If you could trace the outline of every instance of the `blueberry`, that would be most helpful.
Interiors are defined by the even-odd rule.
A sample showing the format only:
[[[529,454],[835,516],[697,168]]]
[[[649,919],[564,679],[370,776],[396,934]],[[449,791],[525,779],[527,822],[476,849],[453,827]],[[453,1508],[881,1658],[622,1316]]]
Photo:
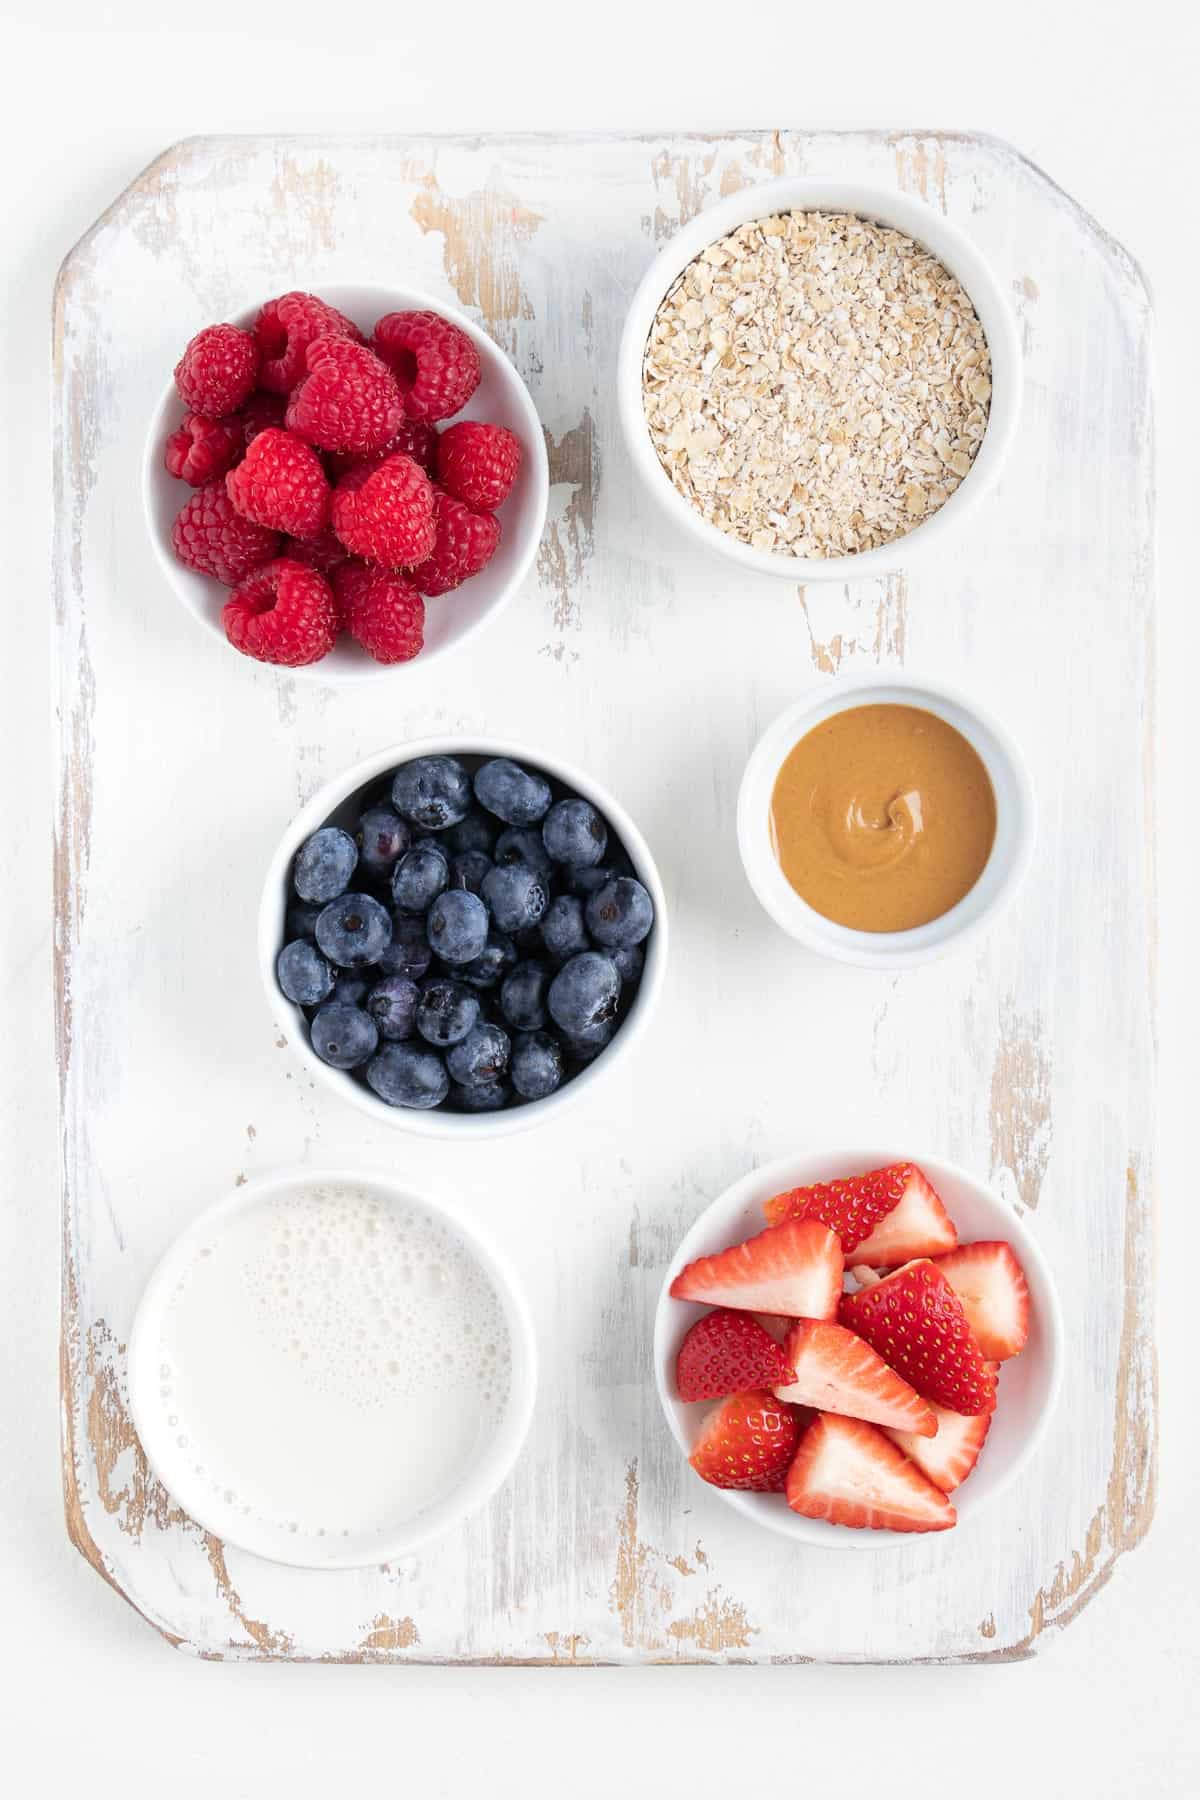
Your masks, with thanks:
[[[470,964],[484,951],[489,931],[489,914],[483,900],[476,895],[462,890],[450,890],[439,895],[430,907],[426,919],[426,929],[430,945],[442,961],[454,965]]]
[[[513,1046],[511,1060],[511,1079],[516,1092],[527,1101],[546,1097],[560,1086],[564,1073],[564,1060],[561,1046],[555,1038],[541,1030],[519,1034]]]
[[[520,931],[536,925],[545,911],[550,898],[548,883],[524,862],[505,866],[495,866],[485,878],[482,893],[499,930],[510,933]]]
[[[358,859],[358,851],[352,836],[339,828],[326,825],[312,834],[301,847],[296,857],[293,873],[293,885],[297,894],[305,901],[324,904],[345,892],[353,875]]]
[[[503,1017],[515,1030],[538,1031],[547,1023],[546,996],[550,980],[550,971],[543,962],[523,961],[504,978],[500,994],[500,1008]]]
[[[421,990],[416,1016],[417,1030],[426,1041],[441,1049],[460,1042],[478,1021],[481,1011],[477,997],[458,981],[448,977],[433,977],[425,982]]]
[[[541,819],[548,810],[551,800],[551,789],[542,776],[527,771],[508,759],[499,758],[488,761],[477,770],[474,779],[474,788],[477,799],[487,810],[511,825],[530,825]]]
[[[510,1042],[508,1034],[496,1024],[476,1024],[463,1039],[449,1050],[446,1057],[447,1068],[452,1078],[461,1085],[472,1086],[498,1079],[505,1073],[509,1062]]]
[[[338,975],[331,997],[335,1003],[353,1006],[362,1006],[371,985],[371,980],[361,974],[350,972],[343,972]]]
[[[399,768],[394,775],[391,793],[393,807],[406,819],[427,831],[439,831],[463,821],[471,807],[471,782],[466,770],[455,758],[448,756],[431,756],[417,759]]]
[[[392,941],[379,959],[379,968],[385,975],[403,975],[415,980],[426,974],[432,960],[432,954],[426,933],[424,917],[398,911],[393,916]]]
[[[460,1110],[467,1112],[485,1112],[501,1110],[510,1103],[512,1096],[510,1087],[500,1079],[472,1085],[454,1084],[450,1091],[451,1102]]]
[[[331,1003],[321,1007],[313,1017],[310,1030],[312,1046],[316,1054],[330,1066],[344,1070],[357,1067],[374,1054],[378,1043],[378,1031],[375,1023],[361,1008],[337,1003]]]
[[[334,987],[336,976],[328,961],[313,945],[303,940],[295,940],[284,947],[278,955],[276,969],[278,983],[285,996],[297,1005],[306,1006],[317,1005],[328,997]]]
[[[297,901],[289,906],[286,917],[286,935],[289,940],[300,939],[315,941],[315,923],[322,909],[320,905]]]
[[[511,940],[503,934],[493,930],[489,934],[483,950],[472,962],[458,969],[459,977],[478,991],[494,987],[506,972],[514,966],[517,960],[517,950]]]
[[[587,800],[575,797],[561,800],[551,807],[543,823],[542,832],[545,849],[554,861],[574,867],[593,867],[602,861],[607,847],[608,835],[605,820]]]
[[[499,865],[508,865],[520,862],[526,864],[544,877],[550,877],[552,870],[552,863],[539,833],[534,828],[508,827],[497,839],[494,852],[494,860]]]
[[[375,875],[386,876],[411,844],[411,833],[408,826],[391,807],[379,805],[367,809],[360,817],[357,834],[361,863],[364,869]]]
[[[477,895],[481,893],[483,881],[493,865],[491,858],[482,850],[468,850],[453,856],[450,865],[450,884],[452,888],[464,890]]]
[[[451,855],[464,855],[470,852],[480,852],[490,857],[496,834],[495,819],[477,807],[467,814],[465,818],[447,830],[445,834],[446,846]]]
[[[591,948],[585,927],[583,901],[562,893],[551,902],[540,922],[540,933],[547,952],[557,965]]]
[[[618,947],[611,951],[612,959],[621,977],[623,989],[634,986],[640,980],[644,965],[644,952],[640,945],[628,945]]]
[[[630,877],[618,877],[608,883],[588,900],[586,912],[587,928],[595,942],[605,947],[617,948],[639,944],[648,934],[654,922],[654,910],[650,895],[640,881]]]
[[[549,989],[547,1003],[552,1018],[568,1036],[579,1038],[615,1017],[620,994],[620,977],[610,957],[590,950],[574,957],[556,973]]]
[[[605,886],[614,876],[614,869],[607,867],[567,867],[562,876],[562,882],[566,892],[579,898],[586,900]]]
[[[337,898],[324,908],[317,922],[316,935],[319,948],[331,961],[346,969],[376,963],[391,942],[392,926],[390,914],[380,902],[365,894],[349,893]]]
[[[417,1046],[393,1043],[386,1045],[367,1065],[366,1080],[377,1095],[390,1105],[426,1109],[438,1106],[449,1091],[449,1080],[442,1058]]]
[[[416,982],[404,975],[390,975],[374,985],[367,996],[365,1009],[377,1025],[380,1036],[393,1041],[407,1038],[412,1034],[420,994]]]
[[[401,911],[417,914],[426,912],[433,901],[449,884],[449,868],[447,860],[440,848],[417,844],[405,854],[395,868],[392,879],[392,894],[395,904]]]
[[[565,1035],[564,1047],[571,1060],[578,1065],[586,1065],[595,1059],[610,1043],[616,1032],[616,1023],[610,1020],[577,1035]]]

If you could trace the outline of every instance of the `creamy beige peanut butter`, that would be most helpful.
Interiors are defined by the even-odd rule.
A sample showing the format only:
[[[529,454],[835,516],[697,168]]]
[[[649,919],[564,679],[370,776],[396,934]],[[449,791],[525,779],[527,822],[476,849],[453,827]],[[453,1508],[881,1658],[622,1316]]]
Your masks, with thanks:
[[[996,831],[996,798],[983,761],[960,732],[930,712],[917,707],[888,703],[848,708],[820,723],[796,744],[781,767],[771,796],[770,827],[773,849],[791,886],[818,913],[845,927],[872,932],[907,931],[944,915],[971,890],[988,861]]]

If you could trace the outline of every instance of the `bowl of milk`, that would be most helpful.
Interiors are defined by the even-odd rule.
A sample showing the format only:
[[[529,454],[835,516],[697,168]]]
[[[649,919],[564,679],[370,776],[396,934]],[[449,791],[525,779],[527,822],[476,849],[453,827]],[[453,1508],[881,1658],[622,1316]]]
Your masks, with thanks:
[[[359,1567],[395,1559],[445,1531],[486,1502],[510,1473],[528,1430],[536,1389],[536,1344],[524,1298],[500,1255],[456,1212],[374,1173],[305,1170],[249,1183],[203,1212],[164,1255],[142,1296],[129,1342],[128,1381],[132,1416],[147,1459],[164,1486],[194,1520],[229,1543],[283,1564],[328,1569]]]

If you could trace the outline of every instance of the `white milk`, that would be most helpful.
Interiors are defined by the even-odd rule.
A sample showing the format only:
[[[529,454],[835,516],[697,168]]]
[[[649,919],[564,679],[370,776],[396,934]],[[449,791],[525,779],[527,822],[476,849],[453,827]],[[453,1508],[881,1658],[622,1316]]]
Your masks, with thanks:
[[[488,1276],[452,1228],[407,1205],[350,1186],[312,1185],[267,1200],[213,1227],[163,1308],[158,1395],[176,1447],[223,1504],[298,1536],[332,1537],[386,1530],[411,1519],[455,1488],[495,1429],[508,1401],[511,1378],[510,1336],[502,1305]]]

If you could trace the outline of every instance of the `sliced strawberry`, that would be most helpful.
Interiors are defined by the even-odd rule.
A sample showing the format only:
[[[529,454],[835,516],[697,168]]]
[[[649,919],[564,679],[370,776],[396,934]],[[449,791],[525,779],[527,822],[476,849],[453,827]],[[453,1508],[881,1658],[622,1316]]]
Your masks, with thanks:
[[[973,1415],[991,1411],[995,1400],[995,1374],[972,1334],[961,1304],[949,1282],[932,1261],[921,1259],[909,1264],[874,1285],[842,1296],[839,1313],[840,1323],[862,1336],[922,1397],[960,1413]]]
[[[956,1524],[956,1512],[942,1491],[874,1425],[832,1414],[819,1414],[803,1435],[786,1480],[787,1505],[804,1516],[858,1528],[910,1531],[943,1530]]]
[[[952,1250],[958,1239],[938,1195],[918,1168],[910,1163],[901,1163],[828,1183],[796,1188],[766,1201],[764,1209],[769,1222],[774,1225],[791,1218],[818,1218],[840,1237],[846,1257],[857,1251],[859,1261],[893,1266],[916,1257]]]
[[[795,1379],[795,1372],[780,1345],[748,1314],[720,1308],[696,1321],[685,1335],[676,1361],[676,1387],[680,1399],[687,1402],[717,1398],[754,1388],[777,1387]]]
[[[839,1240],[826,1226],[814,1220],[801,1220],[769,1228],[742,1243],[692,1262],[674,1279],[669,1292],[677,1298],[749,1311],[798,1317],[829,1319],[836,1317],[843,1279],[843,1258]]]
[[[706,1419],[689,1461],[694,1470],[706,1481],[717,1487],[766,1492],[781,1492],[795,1449],[800,1427],[789,1409],[766,1390],[751,1390],[724,1400]]]
[[[1019,1353],[1028,1339],[1030,1296],[1023,1270],[1010,1245],[1003,1241],[977,1241],[935,1259],[935,1264],[957,1293],[973,1333],[985,1357],[999,1362]]]
[[[913,1259],[940,1254],[952,1250],[957,1244],[957,1232],[939,1196],[922,1172],[913,1165],[909,1165],[903,1194],[896,1206],[855,1249],[856,1262],[893,1268]]]
[[[840,1324],[800,1319],[792,1328],[785,1342],[784,1355],[796,1371],[790,1384],[772,1383],[777,1399],[932,1437],[937,1427],[932,1409],[866,1342]]]
[[[940,1406],[933,1406],[937,1429],[933,1438],[883,1426],[885,1433],[939,1488],[948,1493],[958,1487],[974,1469],[994,1416],[992,1411],[969,1417]]]

